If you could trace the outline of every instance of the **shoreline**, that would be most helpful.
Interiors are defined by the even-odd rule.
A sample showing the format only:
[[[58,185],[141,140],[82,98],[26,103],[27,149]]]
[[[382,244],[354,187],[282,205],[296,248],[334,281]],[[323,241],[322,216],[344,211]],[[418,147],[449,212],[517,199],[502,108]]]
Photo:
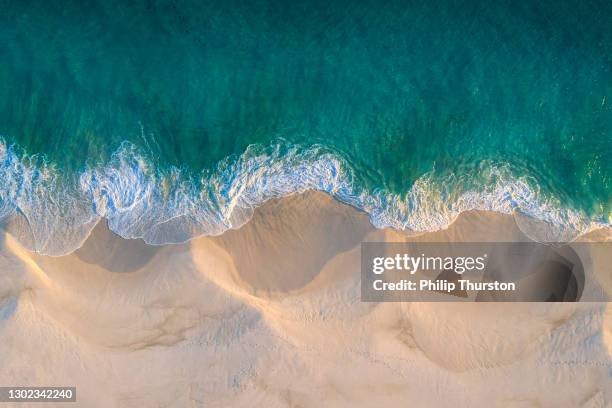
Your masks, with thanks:
[[[32,252],[42,255],[59,257],[69,255],[82,247],[90,237],[94,230],[102,224],[120,238],[127,240],[141,240],[151,246],[181,245],[205,237],[218,237],[232,231],[239,230],[251,221],[253,214],[275,202],[286,200],[291,201],[293,197],[299,196],[306,197],[323,195],[334,201],[339,205],[349,207],[357,213],[366,215],[372,227],[381,230],[392,230],[400,234],[411,236],[426,235],[449,229],[460,219],[472,213],[495,214],[512,218],[521,231],[531,239],[540,242],[569,242],[578,241],[593,234],[603,239],[609,240],[612,235],[612,226],[604,223],[591,221],[589,227],[580,231],[568,226],[564,226],[553,224],[541,219],[535,218],[518,210],[513,210],[509,212],[484,209],[468,209],[456,213],[445,227],[433,230],[413,230],[396,228],[392,226],[377,226],[373,219],[374,215],[350,202],[346,202],[329,192],[313,189],[309,190],[292,192],[281,197],[273,197],[267,199],[253,208],[240,208],[237,213],[230,216],[230,222],[236,224],[213,233],[198,233],[179,240],[159,243],[146,241],[140,236],[127,238],[116,232],[108,225],[112,222],[116,224],[116,220],[103,217],[98,217],[82,225],[69,234],[78,237],[67,252],[51,253],[36,251],[33,247],[38,245],[30,224],[26,217],[22,219],[23,214],[17,217],[11,216],[0,221],[0,232],[12,235],[25,247]],[[54,241],[47,237],[44,242]],[[159,225],[154,229],[160,229]]]
[[[87,168],[68,179],[52,165],[26,155],[22,157],[5,146],[0,139],[0,172],[8,182],[1,192],[0,224],[5,230],[19,238],[23,245],[44,255],[65,255],[80,247],[96,224],[103,221],[117,234],[128,239],[140,238],[153,245],[186,242],[200,236],[216,236],[247,223],[253,212],[271,200],[281,200],[296,194],[322,193],[367,214],[376,228],[391,228],[416,234],[449,228],[465,211],[491,211],[511,215],[520,220],[521,229],[537,241],[569,241],[598,228],[610,228],[609,221],[572,207],[564,207],[552,193],[546,193],[525,174],[513,171],[508,165],[483,164],[481,168],[457,177],[441,178],[430,172],[416,179],[409,190],[399,195],[381,190],[370,191],[355,181],[355,171],[341,156],[325,151],[320,145],[301,151],[299,146],[250,147],[240,156],[222,164],[201,179],[175,168],[162,172],[133,146],[124,146],[117,151],[110,162]]]

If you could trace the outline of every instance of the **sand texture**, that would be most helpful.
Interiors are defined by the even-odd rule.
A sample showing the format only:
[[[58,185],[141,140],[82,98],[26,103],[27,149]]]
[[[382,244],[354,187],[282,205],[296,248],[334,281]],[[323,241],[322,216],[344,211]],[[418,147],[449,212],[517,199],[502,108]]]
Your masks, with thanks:
[[[360,301],[360,244],[365,241],[520,241],[528,239],[517,225],[516,217],[484,212],[465,212],[446,230],[414,236],[390,230],[375,230],[366,215],[321,193],[307,193],[270,201],[256,210],[249,223],[216,237],[202,237],[181,245],[149,246],[137,240],[124,240],[108,230],[104,222],[97,225],[81,249],[62,257],[40,256],[26,250],[9,234],[2,235],[0,260],[0,385],[76,385],[78,402],[64,406],[95,407],[588,407],[612,407],[612,307],[606,304],[408,303],[365,303]],[[581,240],[610,241],[610,231],[593,231]],[[600,262],[609,262],[611,254],[598,254]]]

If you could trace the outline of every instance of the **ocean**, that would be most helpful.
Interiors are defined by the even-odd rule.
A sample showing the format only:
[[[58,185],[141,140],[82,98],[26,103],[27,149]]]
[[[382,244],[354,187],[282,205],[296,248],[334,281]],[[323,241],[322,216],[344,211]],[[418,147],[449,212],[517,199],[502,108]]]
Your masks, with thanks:
[[[116,234],[156,244],[183,242],[198,235],[215,235],[243,225],[255,208],[270,199],[314,189],[367,212],[375,226],[411,231],[430,231],[445,228],[462,212],[474,209],[523,214],[556,227],[560,240],[612,222],[612,1],[489,1],[331,1],[41,1],[13,2],[1,0],[0,23],[0,220],[25,246],[42,254],[61,255],[79,247],[97,222],[104,219]]]

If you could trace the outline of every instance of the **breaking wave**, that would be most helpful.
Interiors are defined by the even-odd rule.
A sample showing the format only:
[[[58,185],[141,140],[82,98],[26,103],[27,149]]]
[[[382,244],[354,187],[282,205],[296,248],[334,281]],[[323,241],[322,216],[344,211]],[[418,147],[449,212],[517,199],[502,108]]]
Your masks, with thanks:
[[[269,147],[251,146],[239,157],[226,159],[213,170],[195,176],[186,170],[175,167],[162,170],[153,161],[131,144],[123,143],[107,163],[87,167],[74,176],[66,175],[42,157],[27,155],[0,139],[0,223],[28,249],[47,255],[63,255],[80,247],[98,221],[105,219],[111,230],[125,238],[140,238],[150,244],[180,243],[200,235],[218,235],[229,229],[239,227],[249,220],[255,208],[270,199],[311,190],[326,192],[336,199],[368,213],[374,226],[419,232],[443,229],[453,222],[460,213],[471,210],[486,210],[517,215],[518,226],[537,240],[566,241],[593,228],[610,224],[593,220],[578,210],[563,207],[555,197],[547,197],[530,176],[517,176],[509,165],[496,165],[486,162],[471,171],[439,177],[432,172],[419,178],[405,194],[393,194],[380,190],[369,191],[360,185],[351,166],[342,156],[319,146],[307,148],[280,143]]]

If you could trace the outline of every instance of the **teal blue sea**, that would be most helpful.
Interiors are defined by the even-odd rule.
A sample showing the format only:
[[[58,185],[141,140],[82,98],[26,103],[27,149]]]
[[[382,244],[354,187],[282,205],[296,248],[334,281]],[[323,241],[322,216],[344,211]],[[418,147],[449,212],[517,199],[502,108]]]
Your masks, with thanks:
[[[461,212],[474,209],[524,213],[565,230],[582,231],[612,220],[612,2],[606,1],[294,1],[266,0],[244,1],[0,1],[0,220],[30,248],[46,254],[63,254],[77,248],[95,223],[105,218],[114,232],[156,244],[184,241],[201,234],[216,234],[243,224],[253,209],[268,199],[310,189],[324,190],[339,200],[368,212],[375,226],[418,231],[445,228]]]

